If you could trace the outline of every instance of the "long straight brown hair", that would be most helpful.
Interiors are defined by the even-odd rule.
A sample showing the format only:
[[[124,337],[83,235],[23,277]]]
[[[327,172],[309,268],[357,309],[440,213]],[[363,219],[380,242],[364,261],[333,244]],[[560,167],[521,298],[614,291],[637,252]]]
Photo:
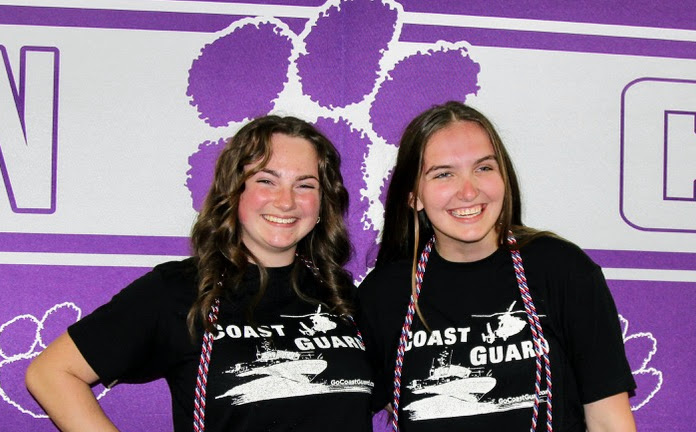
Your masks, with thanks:
[[[376,266],[379,267],[389,262],[412,256],[414,248],[420,248],[433,234],[433,229],[424,211],[417,212],[411,202],[412,198],[417,196],[425,148],[432,135],[455,122],[474,122],[482,127],[491,141],[505,187],[505,192],[501,214],[499,218],[498,243],[503,244],[506,233],[514,226],[518,227],[522,226],[520,189],[516,174],[509,155],[492,123],[481,113],[475,109],[459,102],[450,101],[444,104],[435,106],[425,111],[411,121],[402,137],[385,204],[385,219]]]
[[[423,164],[423,156],[426,146],[433,134],[456,122],[472,122],[481,126],[491,141],[505,187],[505,191],[501,213],[497,222],[498,245],[504,245],[508,231],[514,231],[520,246],[540,235],[551,233],[537,231],[523,225],[519,183],[510,157],[497,131],[488,118],[475,109],[460,102],[452,101],[431,107],[412,120],[405,130],[400,142],[396,164],[394,168],[385,203],[385,218],[381,238],[381,243],[377,258],[376,269],[394,261],[411,258],[412,262],[412,291],[415,291],[415,270],[419,252],[435,232],[424,210],[416,211],[413,199],[417,197]],[[423,323],[427,325],[416,302],[416,310]]]

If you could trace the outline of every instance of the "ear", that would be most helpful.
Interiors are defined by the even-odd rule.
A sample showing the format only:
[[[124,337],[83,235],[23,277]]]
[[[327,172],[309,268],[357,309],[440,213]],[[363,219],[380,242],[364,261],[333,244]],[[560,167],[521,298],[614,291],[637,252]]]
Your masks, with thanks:
[[[415,199],[413,193],[409,193],[409,205],[412,209],[414,206],[416,211],[422,211],[424,207],[419,197],[416,196]]]

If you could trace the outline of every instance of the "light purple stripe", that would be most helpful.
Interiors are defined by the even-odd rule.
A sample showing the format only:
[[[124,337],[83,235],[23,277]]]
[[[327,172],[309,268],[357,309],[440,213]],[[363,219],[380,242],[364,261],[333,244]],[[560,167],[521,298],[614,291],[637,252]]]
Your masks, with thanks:
[[[645,269],[668,270],[696,270],[696,253],[680,252],[629,251],[623,250],[608,250],[586,249],[585,252],[599,265],[604,268],[626,268]]]
[[[542,32],[475,28],[443,27],[428,25],[420,25],[406,24],[403,29],[400,40],[410,42],[434,42],[441,40],[454,42],[461,41],[466,41],[475,46],[484,46],[577,52],[646,56],[651,57],[683,58],[696,59],[696,42],[643,39],[622,37],[586,35],[562,34]]]
[[[159,236],[111,235],[42,234],[20,233],[0,233],[0,251],[5,252],[83,253],[90,254],[124,254],[147,255],[164,255],[187,256],[191,254],[189,237]]]
[[[247,16],[196,13],[102,10],[37,7],[9,6],[0,6],[0,24],[66,27],[99,28],[145,30],[176,31],[205,32],[217,32],[227,27],[234,22]],[[298,18],[281,18],[294,31],[299,33],[303,30],[306,19]]]
[[[206,2],[223,3],[234,4],[238,3],[249,4],[278,5],[283,6],[303,6],[314,7],[323,5],[327,0],[168,0],[171,1],[193,1]]]
[[[441,0],[435,1],[413,0],[399,0],[406,11],[512,18],[568,22],[578,22],[666,28],[696,29],[696,8],[693,1],[673,0],[633,0],[629,1],[603,0],[562,1],[554,0],[500,0],[496,1],[484,0]]]

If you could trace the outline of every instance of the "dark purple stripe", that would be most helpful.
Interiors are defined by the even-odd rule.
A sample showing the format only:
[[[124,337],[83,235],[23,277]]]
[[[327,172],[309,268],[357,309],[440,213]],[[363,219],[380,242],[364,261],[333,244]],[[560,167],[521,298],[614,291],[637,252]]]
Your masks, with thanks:
[[[159,236],[139,236],[54,234],[0,233],[0,252],[9,252],[115,254],[156,255],[164,255],[187,256],[191,254],[189,237]],[[696,253],[678,252],[663,252],[585,249],[585,252],[599,265],[606,268],[629,268],[679,270],[696,270]]]
[[[606,250],[586,249],[585,252],[599,265],[604,268],[632,268],[645,269],[668,270],[696,270],[696,253],[678,252],[662,252],[640,251],[612,250]]]
[[[410,42],[434,42],[441,40],[454,42],[466,41],[475,46],[485,46],[578,52],[647,56],[652,57],[684,58],[696,59],[696,42],[643,39],[623,37],[584,35],[549,33],[545,32],[471,28],[442,27],[430,25],[420,25],[406,24],[403,28],[400,40]]]
[[[214,32],[224,29],[234,22],[247,16],[194,13],[166,12],[102,10],[37,7],[7,6],[0,6],[0,24],[69,27],[123,29],[172,31]],[[296,18],[281,18],[294,31],[299,33],[304,27],[306,19]]]
[[[157,236],[111,235],[43,234],[17,233],[0,233],[0,252],[29,252],[62,253],[111,254],[160,255],[187,256],[191,254],[189,237]]]
[[[696,8],[693,1],[673,0],[635,0],[619,2],[615,0],[567,0],[563,1],[555,0],[441,0],[435,1],[413,0],[399,0],[405,10],[411,12],[425,12],[466,15],[559,21],[641,26],[665,28],[696,29]]]
[[[458,41],[465,40],[474,45],[566,51],[681,58],[696,58],[696,43],[688,42],[640,39],[621,37],[557,34],[541,32],[471,28],[459,28],[405,24],[401,36],[402,41],[433,42],[439,40]],[[225,28],[244,16],[193,13],[102,10],[9,6],[0,6],[0,24],[100,28],[209,32],[214,32]],[[283,18],[289,27],[298,34],[303,30],[306,20],[298,18]],[[451,5],[452,13],[478,14],[468,10],[461,10]],[[485,16],[514,16],[489,12]],[[520,15],[514,17],[537,18],[532,16]],[[302,5],[315,6],[311,1]],[[562,14],[559,19],[570,20]],[[664,28],[671,21],[663,21]]]

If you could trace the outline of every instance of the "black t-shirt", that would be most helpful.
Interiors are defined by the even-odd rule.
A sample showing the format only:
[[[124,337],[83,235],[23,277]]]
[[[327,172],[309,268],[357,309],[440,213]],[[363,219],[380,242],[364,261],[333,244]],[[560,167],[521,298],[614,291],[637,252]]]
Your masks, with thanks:
[[[450,263],[433,251],[425,271],[419,305],[430,331],[415,316],[406,348],[401,379],[400,428],[404,431],[496,430],[515,431],[529,430],[531,424],[536,362],[531,333],[509,251],[502,247],[487,258],[471,263]],[[555,238],[542,237],[523,247],[521,253],[529,288],[549,344],[552,375],[553,426],[555,431],[585,431],[583,405],[619,393],[632,390],[635,386],[626,358],[616,309],[601,271],[577,246]],[[399,338],[411,291],[411,261],[399,261],[375,270],[368,275],[358,290],[361,308],[358,321],[375,371],[374,409],[392,401],[394,366]],[[546,430],[546,393],[542,364],[541,400],[537,430]]]
[[[251,265],[244,277],[240,294],[230,299],[222,299],[208,375],[206,414],[206,431],[351,431],[371,430],[369,400],[373,385],[369,365],[355,326],[351,321],[328,313],[322,307],[302,301],[291,289],[291,267],[269,269],[269,285],[250,322],[245,317],[246,306],[258,289],[259,281],[258,269]],[[193,260],[161,264],[127,287],[107,303],[69,328],[69,334],[86,360],[106,385],[122,382],[143,382],[165,377],[171,391],[175,431],[193,430],[194,391],[201,350],[202,330],[191,340],[186,325],[186,315],[196,297],[196,270]],[[302,292],[311,296],[316,293],[316,285],[310,272],[303,269],[299,277]]]

